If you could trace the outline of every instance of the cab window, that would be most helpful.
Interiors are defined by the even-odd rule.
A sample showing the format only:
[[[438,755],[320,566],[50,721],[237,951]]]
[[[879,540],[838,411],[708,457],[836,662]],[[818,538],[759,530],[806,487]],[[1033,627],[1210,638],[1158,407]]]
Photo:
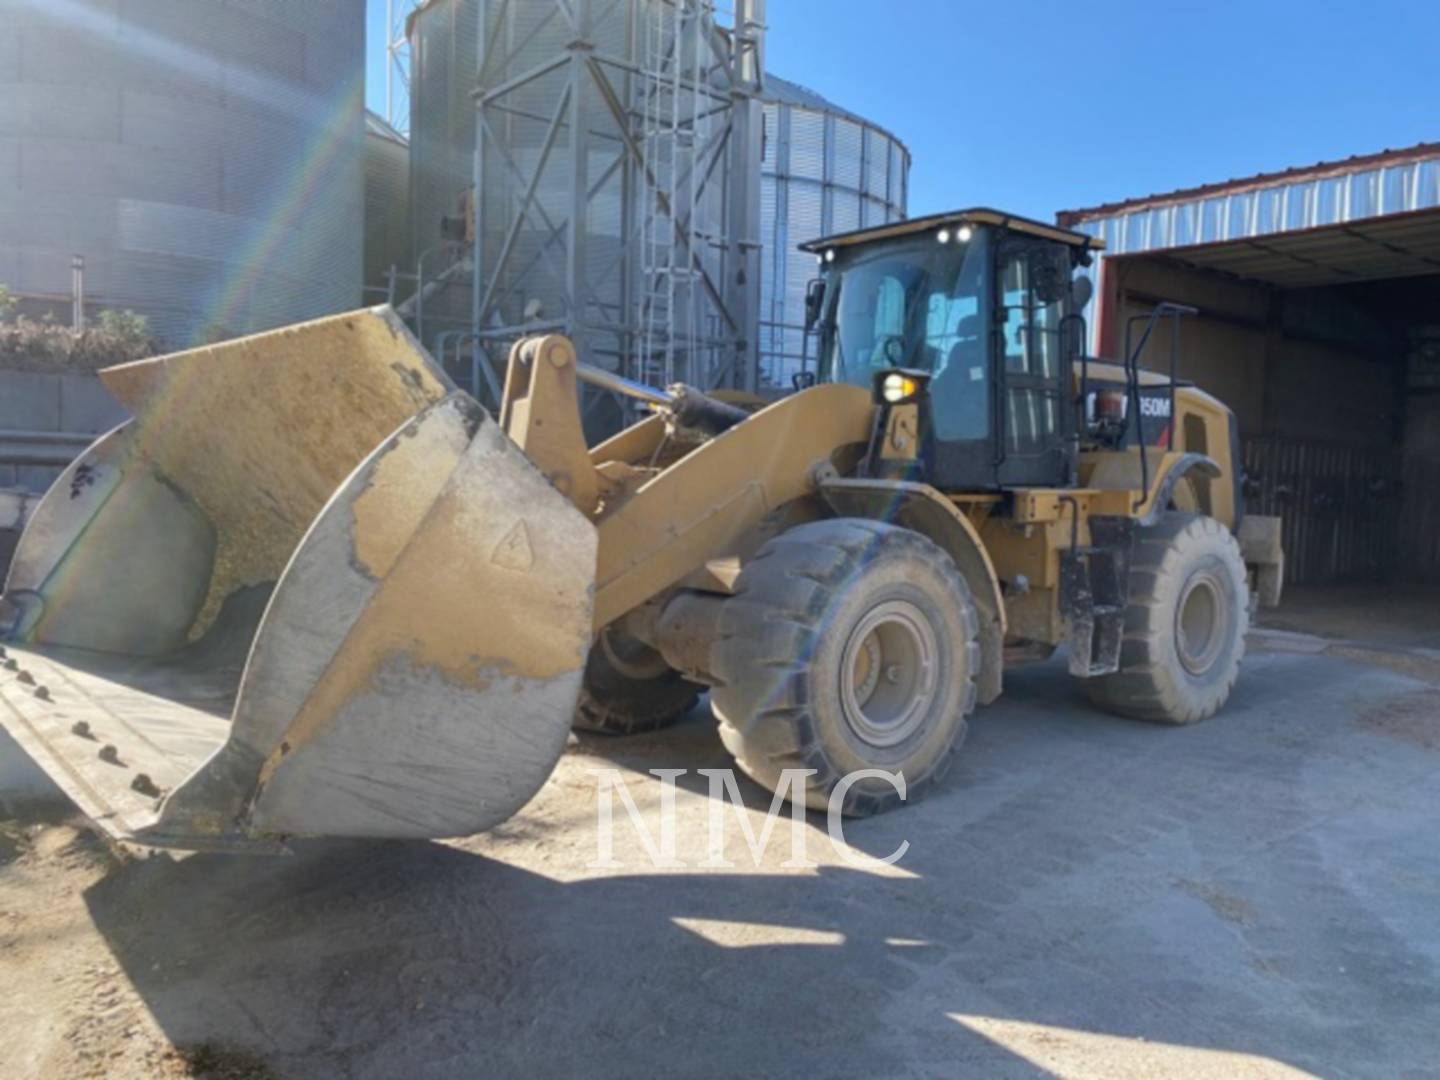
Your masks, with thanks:
[[[997,316],[1001,323],[1002,358],[1006,377],[1004,428],[1006,452],[1022,455],[1044,452],[1061,433],[1061,325],[1069,274],[1068,253],[1058,244],[1023,241],[1005,245],[998,269],[999,292]]]
[[[943,244],[933,237],[867,258],[863,252],[848,257],[835,279],[834,321],[829,355],[824,358],[829,378],[871,388],[876,372],[898,367],[917,369],[933,373],[930,395],[935,436],[944,441],[982,439],[989,435],[990,397],[987,323],[982,295],[989,241],[984,230],[977,230],[967,242],[955,239]]]

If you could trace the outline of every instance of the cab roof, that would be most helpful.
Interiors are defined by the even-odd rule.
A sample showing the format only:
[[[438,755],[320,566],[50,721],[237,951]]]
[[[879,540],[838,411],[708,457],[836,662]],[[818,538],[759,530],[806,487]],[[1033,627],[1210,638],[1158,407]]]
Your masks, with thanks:
[[[1104,242],[1093,236],[989,208],[969,208],[896,222],[890,224],[842,233],[799,244],[800,250],[816,254],[828,248],[845,247],[916,234],[964,224],[997,226],[1086,249],[1097,250],[1104,247]]]

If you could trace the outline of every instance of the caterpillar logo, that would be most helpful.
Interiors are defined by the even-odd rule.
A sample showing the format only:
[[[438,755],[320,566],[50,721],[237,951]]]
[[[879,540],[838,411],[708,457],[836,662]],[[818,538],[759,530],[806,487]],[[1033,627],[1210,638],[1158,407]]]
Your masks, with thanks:
[[[1143,417],[1150,418],[1169,419],[1171,415],[1171,401],[1168,395],[1164,396],[1141,396],[1140,401],[1140,412]]]

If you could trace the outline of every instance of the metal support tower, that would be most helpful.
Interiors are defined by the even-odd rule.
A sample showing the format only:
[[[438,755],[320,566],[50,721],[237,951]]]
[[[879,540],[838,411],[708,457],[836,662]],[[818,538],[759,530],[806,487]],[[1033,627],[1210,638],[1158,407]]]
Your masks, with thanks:
[[[406,22],[411,14],[424,0],[386,0],[386,46],[385,119],[397,132],[408,136],[410,115],[410,46],[406,30]]]
[[[476,113],[473,334],[498,368],[511,341],[527,333],[558,329],[573,337],[585,361],[649,382],[685,381],[704,387],[754,387],[757,298],[763,13],[760,0],[741,0],[727,23],[710,0],[553,0],[521,4],[513,0],[481,0]]]

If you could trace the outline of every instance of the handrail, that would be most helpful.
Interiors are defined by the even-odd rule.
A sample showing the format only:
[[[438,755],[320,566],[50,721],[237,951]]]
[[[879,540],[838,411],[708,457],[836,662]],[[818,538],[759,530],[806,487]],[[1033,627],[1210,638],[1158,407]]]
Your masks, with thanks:
[[[1180,317],[1198,314],[1198,308],[1169,301],[1161,301],[1148,314],[1131,316],[1126,322],[1124,367],[1126,379],[1126,390],[1131,412],[1135,419],[1135,429],[1141,468],[1140,496],[1131,509],[1137,511],[1147,498],[1149,485],[1147,451],[1140,405],[1139,376],[1139,358],[1149,341],[1161,317],[1169,314],[1174,320],[1170,340],[1169,390],[1170,396],[1170,420],[1167,429],[1167,452],[1174,449],[1175,398]],[[1142,319],[1147,323],[1138,343],[1132,351],[1130,345],[1133,326]]]

